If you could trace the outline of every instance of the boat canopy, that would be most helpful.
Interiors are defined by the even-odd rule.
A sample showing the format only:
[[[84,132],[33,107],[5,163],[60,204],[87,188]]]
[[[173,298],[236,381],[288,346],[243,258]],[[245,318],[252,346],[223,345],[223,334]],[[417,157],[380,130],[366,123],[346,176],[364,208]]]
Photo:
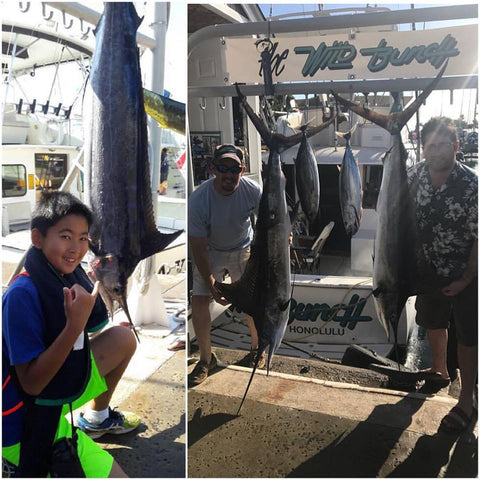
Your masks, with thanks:
[[[74,61],[80,61],[86,57],[91,57],[93,49],[88,43],[35,26],[4,20],[2,24],[2,67],[3,73],[10,73],[17,75],[30,72],[36,68]],[[16,55],[12,67],[11,56]]]

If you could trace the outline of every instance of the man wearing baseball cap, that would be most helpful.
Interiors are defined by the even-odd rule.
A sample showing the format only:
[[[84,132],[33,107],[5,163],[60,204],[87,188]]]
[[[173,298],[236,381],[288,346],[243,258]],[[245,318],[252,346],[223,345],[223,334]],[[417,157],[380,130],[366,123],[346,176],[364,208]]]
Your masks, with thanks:
[[[252,216],[257,214],[261,195],[261,188],[257,183],[242,175],[246,170],[242,151],[234,145],[226,144],[216,147],[210,169],[215,176],[200,185],[189,197],[188,210],[188,230],[189,242],[194,261],[192,300],[192,319],[200,352],[200,360],[189,375],[189,386],[198,385],[206,379],[210,371],[216,367],[217,363],[216,357],[211,351],[210,333],[211,321],[209,306],[212,297],[217,302],[226,306],[229,302],[214,288],[214,282],[223,280],[224,274],[227,270],[233,282],[240,278],[250,255],[250,244],[253,237]],[[258,344],[258,338],[253,319],[247,315],[247,320],[251,335],[251,364],[256,355]],[[266,363],[263,355],[259,367]]]

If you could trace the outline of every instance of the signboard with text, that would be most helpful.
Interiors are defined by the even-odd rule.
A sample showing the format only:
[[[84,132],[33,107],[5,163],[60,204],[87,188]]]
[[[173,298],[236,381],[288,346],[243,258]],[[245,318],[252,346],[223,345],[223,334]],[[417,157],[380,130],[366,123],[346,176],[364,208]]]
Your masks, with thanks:
[[[281,38],[271,38],[272,44],[270,50],[272,55],[271,64],[273,82],[347,80],[434,77],[445,61],[449,61],[445,76],[466,75],[477,74],[478,66],[477,40],[478,28],[475,24],[464,26],[417,31],[398,31],[357,33],[353,35],[345,34]],[[263,83],[260,55],[255,46],[256,39],[235,38],[226,40],[226,57],[229,82]]]

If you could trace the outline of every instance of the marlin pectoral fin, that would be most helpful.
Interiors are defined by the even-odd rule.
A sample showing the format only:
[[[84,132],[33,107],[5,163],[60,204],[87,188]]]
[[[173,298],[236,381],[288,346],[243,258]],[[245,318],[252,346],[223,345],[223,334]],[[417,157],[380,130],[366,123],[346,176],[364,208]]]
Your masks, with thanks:
[[[291,300],[290,298],[285,302],[279,302],[279,308],[282,312],[286,310],[289,306]]]
[[[151,235],[145,238],[141,243],[141,249],[140,260],[147,258],[163,250],[173,241],[179,236],[183,233],[183,229],[178,231],[170,234],[166,234],[156,231]]]
[[[261,274],[258,256],[252,251],[242,276],[239,280],[231,284],[215,282],[215,286],[223,296],[233,304],[237,308],[249,315],[254,316],[259,307],[258,302],[261,290],[263,287],[260,277]]]
[[[254,300],[249,295],[248,286],[242,283],[236,282],[233,284],[215,282],[214,286],[221,294],[223,296],[234,305],[236,309],[241,311],[251,316],[253,316],[256,306]]]

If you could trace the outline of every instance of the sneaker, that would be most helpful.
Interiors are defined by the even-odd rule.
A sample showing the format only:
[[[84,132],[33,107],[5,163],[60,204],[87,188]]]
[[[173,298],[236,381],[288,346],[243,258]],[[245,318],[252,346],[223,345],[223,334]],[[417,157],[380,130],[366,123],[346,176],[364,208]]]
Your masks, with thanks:
[[[255,364],[255,360],[258,352],[258,349],[251,349],[250,351],[250,355],[249,364],[251,368],[253,368]],[[266,354],[264,350],[261,355],[257,368],[264,368],[266,363]]]
[[[105,434],[123,434],[132,431],[138,427],[140,423],[140,417],[132,412],[122,412],[109,408],[109,417],[99,424],[90,423],[84,418],[83,413],[80,413],[77,422],[77,427],[85,433],[92,439],[96,439]]]
[[[199,361],[196,365],[192,371],[188,376],[189,386],[195,386],[201,383],[207,378],[210,371],[217,367],[217,360],[214,354],[212,352],[210,361],[208,365],[205,361]]]

